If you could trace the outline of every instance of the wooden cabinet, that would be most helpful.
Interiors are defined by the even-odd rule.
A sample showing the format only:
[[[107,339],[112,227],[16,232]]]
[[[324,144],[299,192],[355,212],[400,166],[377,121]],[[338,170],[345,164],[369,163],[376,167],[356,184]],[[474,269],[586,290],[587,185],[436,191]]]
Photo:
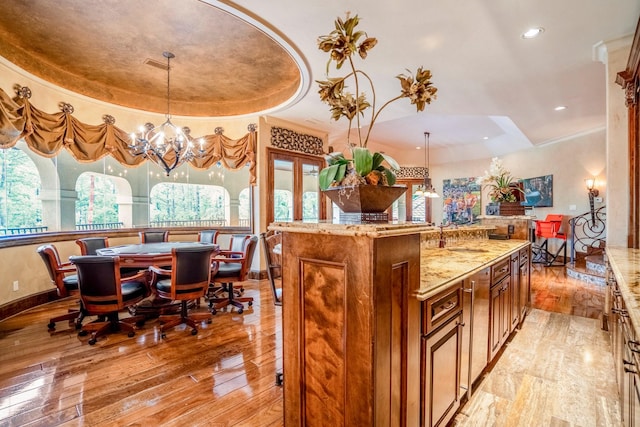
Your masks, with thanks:
[[[511,287],[509,307],[509,314],[510,318],[509,333],[513,332],[518,327],[520,320],[519,302],[520,294],[520,274],[519,261],[520,259],[519,252],[515,251],[511,256],[511,264],[510,269],[511,281],[510,285]]]
[[[490,281],[491,267],[486,267],[463,281],[463,332],[461,379],[461,394],[467,393],[468,398],[473,392],[473,385],[487,366],[489,353],[489,333]]]
[[[489,362],[493,359],[509,336],[511,331],[511,308],[512,300],[510,268],[511,259],[509,257],[497,262],[492,267],[492,284],[490,294],[490,347]]]
[[[462,349],[462,329],[463,331],[461,297],[462,288],[459,284],[423,302],[423,324],[425,333],[422,338],[421,348],[422,418],[421,425],[430,427],[445,426],[455,414],[460,404],[460,381]]]
[[[524,248],[519,251],[519,266],[518,289],[518,299],[519,321],[521,326],[526,316],[528,308],[530,304],[530,245],[526,248]]]

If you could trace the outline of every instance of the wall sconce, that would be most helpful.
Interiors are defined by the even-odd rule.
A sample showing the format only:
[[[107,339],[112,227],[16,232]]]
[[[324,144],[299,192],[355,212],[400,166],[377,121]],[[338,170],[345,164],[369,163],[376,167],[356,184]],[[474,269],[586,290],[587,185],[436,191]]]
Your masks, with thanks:
[[[585,179],[585,183],[590,195],[593,195],[590,197],[596,197],[599,195],[599,191],[596,187],[595,189],[596,181],[595,177],[589,179]]]
[[[592,225],[595,226],[595,219],[594,198],[599,195],[599,189],[595,188],[596,182],[596,178],[594,177],[589,179],[585,179],[585,183],[588,191],[589,196],[590,212],[592,221]]]

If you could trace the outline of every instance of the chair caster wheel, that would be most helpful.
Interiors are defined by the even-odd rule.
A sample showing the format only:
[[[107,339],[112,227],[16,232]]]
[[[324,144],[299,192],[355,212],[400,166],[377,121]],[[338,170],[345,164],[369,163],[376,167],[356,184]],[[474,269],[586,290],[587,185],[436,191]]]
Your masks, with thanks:
[[[212,320],[210,317],[207,321],[208,324],[212,324]]]
[[[94,345],[96,343],[96,339],[94,338],[93,338],[89,340],[88,343],[90,345]]]
[[[162,333],[161,336],[162,339],[166,339],[166,334],[164,333]]]
[[[55,330],[55,323],[52,322],[47,325],[48,327],[48,331],[50,331],[50,332]]]
[[[215,308],[211,308],[211,312],[213,316],[214,315],[217,314],[217,310]]]
[[[198,332],[197,329],[195,329],[195,328],[191,330],[191,335],[197,335]]]
[[[84,330],[81,330],[78,332],[78,336],[82,337],[87,335],[88,333],[88,332]]]
[[[134,336],[135,334],[135,332],[131,331],[128,333],[128,337],[130,337],[130,338]]]
[[[250,300],[248,303],[248,306],[252,306],[253,304],[252,300],[251,302]]]
[[[243,309],[238,309],[237,313],[240,314],[244,313],[243,312]]]

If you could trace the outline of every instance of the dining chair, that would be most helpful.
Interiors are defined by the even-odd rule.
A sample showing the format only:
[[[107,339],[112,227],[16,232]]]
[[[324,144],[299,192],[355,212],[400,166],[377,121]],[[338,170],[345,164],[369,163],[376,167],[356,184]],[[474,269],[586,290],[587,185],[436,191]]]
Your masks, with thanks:
[[[155,231],[140,231],[139,234],[141,243],[159,243],[168,241],[169,234],[169,230],[159,230]]]
[[[217,230],[203,230],[199,232],[198,233],[198,242],[217,244],[217,240],[219,233]]]
[[[57,289],[58,296],[62,298],[72,295],[78,295],[78,277],[76,273],[76,268],[70,263],[61,263],[57,248],[52,244],[47,244],[38,247],[37,251],[46,266],[51,282]],[[81,304],[78,309],[69,309],[68,313],[58,316],[49,319],[48,328],[50,332],[55,330],[56,322],[69,321],[70,324],[75,322],[75,328],[79,329],[85,314]]]
[[[199,300],[205,293],[211,280],[211,258],[216,249],[212,246],[194,246],[194,247],[172,248],[172,262],[170,270],[157,266],[148,267],[152,275],[152,284],[155,288],[157,296],[174,301],[180,301],[180,315],[159,315],[160,324],[161,338],[166,338],[165,331],[181,324],[185,324],[191,327],[191,334],[196,335],[198,331],[196,322],[204,320],[211,322],[211,313],[189,313],[187,303],[193,300]]]
[[[90,238],[85,238],[77,239],[75,242],[80,248],[81,255],[97,255],[97,250],[109,247],[108,237],[92,237]]]
[[[282,261],[281,250],[282,234],[274,231],[269,231],[261,234],[262,245],[264,250],[267,274],[275,305],[282,305],[282,287],[276,285],[276,280],[282,278]]]
[[[258,239],[255,235],[237,235],[233,237],[234,241],[239,242],[240,250],[234,250],[220,251],[220,256],[216,256],[213,260],[215,273],[211,279],[212,283],[221,283],[225,288],[226,297],[217,297],[209,298],[209,303],[212,314],[216,314],[217,311],[230,305],[237,307],[240,315],[243,311],[245,302],[251,307],[253,303],[253,297],[247,297],[237,296],[234,290],[234,282],[242,282],[246,280],[250,269]],[[236,248],[232,243],[232,247]]]
[[[141,272],[136,275],[122,278],[120,272],[120,260],[118,256],[102,256],[86,255],[88,256],[70,256],[70,262],[75,265],[77,269],[80,298],[87,314],[99,316],[97,320],[82,326],[78,336],[83,336],[91,333],[88,343],[93,346],[98,338],[111,332],[126,331],[131,338],[135,335],[135,327],[144,324],[145,316],[141,315],[136,315],[120,319],[119,312],[133,306],[150,295],[146,272]]]

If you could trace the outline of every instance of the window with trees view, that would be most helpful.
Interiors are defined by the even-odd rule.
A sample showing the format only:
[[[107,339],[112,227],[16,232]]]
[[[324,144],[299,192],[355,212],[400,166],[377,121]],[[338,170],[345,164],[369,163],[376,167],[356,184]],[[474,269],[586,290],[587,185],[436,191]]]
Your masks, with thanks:
[[[248,167],[228,171],[219,165],[207,170],[199,170],[184,164],[167,176],[154,164],[149,162],[133,168],[123,166],[108,156],[94,162],[79,163],[65,150],[61,150],[56,157],[46,158],[31,152],[21,140],[14,148],[0,150],[0,235],[63,231],[68,230],[88,230],[139,227],[202,226],[219,226],[250,227],[252,213]]]
[[[19,234],[21,229],[32,230],[29,232],[44,231],[44,229],[35,229],[42,227],[42,203],[40,198],[41,186],[41,181],[36,167],[32,160],[22,151],[16,148],[0,150],[0,234]]]

